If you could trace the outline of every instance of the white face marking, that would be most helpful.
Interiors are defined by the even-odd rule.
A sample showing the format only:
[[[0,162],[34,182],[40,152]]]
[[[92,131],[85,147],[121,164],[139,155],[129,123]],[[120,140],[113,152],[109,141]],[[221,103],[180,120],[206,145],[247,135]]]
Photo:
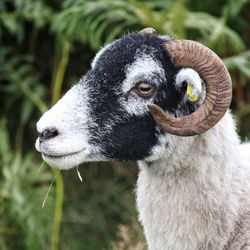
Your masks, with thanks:
[[[92,149],[88,142],[89,138],[87,126],[87,122],[91,122],[89,113],[88,102],[88,96],[87,89],[82,86],[83,85],[77,84],[62,97],[56,104],[41,117],[37,124],[37,130],[40,134],[46,129],[56,129],[59,134],[55,137],[40,143],[38,138],[35,145],[37,150],[42,153],[42,157],[48,164],[64,169],[73,167],[84,161],[96,160],[90,156],[94,154],[98,156],[98,148]]]
[[[150,82],[153,81],[152,77],[153,77],[157,74],[162,76],[164,79],[164,70],[158,61],[153,58],[149,55],[144,54],[136,59],[133,63],[126,68],[126,77],[123,83],[122,88],[125,93],[129,91],[136,83],[147,80]],[[155,85],[159,85],[156,80]]]
[[[164,70],[158,61],[157,61],[149,55],[144,54],[136,59],[133,63],[126,68],[126,77],[122,84],[122,91],[127,94],[135,85],[140,82],[151,83],[155,85],[156,87],[159,86],[159,80],[157,76],[161,76],[161,79],[165,79],[165,75]],[[128,96],[128,100],[126,101],[122,99],[120,100],[122,105],[126,111],[130,114],[138,115],[142,115],[148,112],[147,105],[153,100],[149,99],[144,99],[131,92]]]

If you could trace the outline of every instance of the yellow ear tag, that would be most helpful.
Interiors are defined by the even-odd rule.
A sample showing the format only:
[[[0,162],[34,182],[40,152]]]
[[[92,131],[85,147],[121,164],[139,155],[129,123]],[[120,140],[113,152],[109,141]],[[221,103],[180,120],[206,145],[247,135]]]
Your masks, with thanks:
[[[197,101],[198,97],[197,95],[192,95],[192,87],[190,83],[188,81],[186,94],[188,98],[188,99],[190,102],[194,102]]]

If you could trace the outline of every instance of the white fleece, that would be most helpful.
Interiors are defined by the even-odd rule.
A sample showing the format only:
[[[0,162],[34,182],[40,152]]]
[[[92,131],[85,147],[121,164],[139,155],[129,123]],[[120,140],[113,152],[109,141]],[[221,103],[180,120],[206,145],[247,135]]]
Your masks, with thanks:
[[[158,145],[158,158],[149,164],[145,161],[139,161],[140,171],[137,186],[137,203],[139,214],[139,218],[143,226],[147,241],[149,250],[187,250],[210,249],[214,250],[227,249],[250,249],[250,149],[250,144],[241,145],[235,131],[234,122],[231,116],[228,112],[217,125],[202,135],[187,137],[179,137],[171,135],[166,136],[164,142],[172,146],[164,151],[162,143]]]

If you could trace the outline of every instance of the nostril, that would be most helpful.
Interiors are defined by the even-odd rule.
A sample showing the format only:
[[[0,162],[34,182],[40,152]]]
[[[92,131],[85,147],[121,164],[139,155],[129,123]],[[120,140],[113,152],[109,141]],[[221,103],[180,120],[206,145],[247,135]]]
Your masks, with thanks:
[[[52,129],[46,129],[41,133],[39,133],[39,138],[40,142],[42,142],[49,139],[56,137],[58,134],[57,130],[54,128],[50,128]]]

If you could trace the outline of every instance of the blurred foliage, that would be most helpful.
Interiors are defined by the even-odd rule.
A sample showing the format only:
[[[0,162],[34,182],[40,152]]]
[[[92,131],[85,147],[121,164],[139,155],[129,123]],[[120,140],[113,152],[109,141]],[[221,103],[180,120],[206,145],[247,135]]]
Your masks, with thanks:
[[[48,249],[49,236],[47,226],[50,222],[52,215],[52,205],[51,198],[49,196],[48,205],[43,212],[40,204],[46,190],[51,179],[51,175],[47,172],[43,172],[37,175],[37,170],[35,166],[40,164],[35,159],[33,152],[27,152],[23,157],[19,150],[13,151],[11,148],[10,142],[6,125],[7,123],[3,117],[0,121],[0,136],[1,140],[0,149],[1,168],[0,183],[0,219],[1,223],[0,230],[0,249]]]
[[[237,119],[241,137],[250,139],[250,4],[250,0],[207,0],[203,1],[193,0],[151,0],[63,0],[1,0],[0,6],[0,182],[0,249],[54,249],[84,249],[88,250],[103,249],[145,249],[142,231],[137,221],[133,191],[137,174],[135,163],[89,163],[80,168],[85,181],[80,183],[74,170],[60,173],[46,203],[45,208],[40,207],[55,173],[48,166],[43,166],[39,174],[37,172],[42,160],[34,149],[34,142],[36,137],[35,124],[40,115],[88,70],[91,61],[97,50],[105,44],[129,32],[150,26],[155,28],[160,34],[167,34],[174,38],[186,38],[200,41],[209,47],[222,57],[231,74],[233,81],[234,93],[232,108]]]

